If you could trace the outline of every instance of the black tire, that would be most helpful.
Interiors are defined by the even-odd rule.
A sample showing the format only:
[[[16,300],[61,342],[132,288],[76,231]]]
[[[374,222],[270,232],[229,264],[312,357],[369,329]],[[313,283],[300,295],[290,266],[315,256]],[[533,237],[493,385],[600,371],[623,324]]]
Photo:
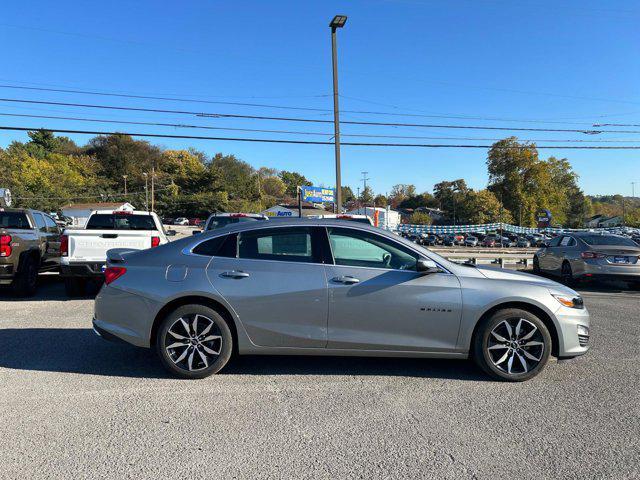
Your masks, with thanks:
[[[533,273],[539,275],[541,272],[539,262],[539,260],[537,256],[534,256],[533,261]]]
[[[66,294],[70,297],[76,297],[85,295],[86,291],[86,281],[84,278],[70,277],[66,277],[64,280]]]
[[[207,377],[218,372],[229,362],[233,349],[233,338],[230,328],[222,316],[214,310],[202,305],[193,304],[179,307],[164,318],[158,328],[156,338],[156,351],[164,368],[176,377],[187,379],[199,379]],[[179,346],[172,349],[168,347],[177,343],[183,343],[188,346],[183,347]],[[198,318],[195,333],[193,327],[193,320],[197,314]],[[211,321],[211,326],[206,333],[202,333],[209,326],[206,321]],[[201,328],[201,323],[204,317],[205,321],[205,328]],[[188,329],[184,328],[184,324],[181,319],[186,321]],[[210,337],[217,337],[213,340],[204,341]],[[199,327],[201,333],[195,336]],[[188,369],[189,365],[194,366],[193,370]],[[213,351],[216,355],[206,353]],[[173,333],[169,333],[170,328]]]
[[[561,267],[561,282],[568,286],[573,286],[575,283],[571,266],[569,262],[565,260]]]
[[[504,309],[496,312],[492,315],[484,319],[478,327],[472,342],[472,357],[477,365],[486,373],[494,378],[505,381],[520,382],[532,378],[540,373],[548,361],[552,348],[552,342],[550,334],[544,323],[535,315],[530,312],[519,309]],[[496,347],[497,344],[505,344],[491,334],[497,329],[500,333],[505,321],[511,324],[512,332],[515,333],[515,327],[520,320],[523,320],[520,338],[527,337],[531,332],[531,337],[522,340],[517,350],[509,350],[510,347]],[[530,343],[542,343],[542,346],[526,346]],[[527,354],[537,359],[537,363],[527,358]],[[498,334],[506,339],[506,335]],[[507,356],[503,360],[503,354]],[[508,339],[512,345],[512,340]],[[520,359],[524,357],[524,362]]]
[[[37,257],[33,255],[29,255],[24,257],[21,259],[18,272],[12,283],[13,291],[16,296],[23,297],[28,297],[32,296],[36,293],[39,268],[39,262]]]

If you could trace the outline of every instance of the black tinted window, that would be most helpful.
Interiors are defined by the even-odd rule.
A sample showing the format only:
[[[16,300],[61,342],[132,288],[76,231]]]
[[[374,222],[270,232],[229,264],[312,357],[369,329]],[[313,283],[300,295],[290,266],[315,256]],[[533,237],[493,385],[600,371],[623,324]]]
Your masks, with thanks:
[[[0,227],[10,229],[30,229],[29,221],[28,220],[26,214],[18,212],[0,212]]]
[[[283,228],[258,230],[253,232],[244,232],[240,234],[240,238],[238,244],[238,255],[240,258],[251,259],[274,260],[308,262],[314,262],[313,254],[311,228]]]
[[[611,235],[595,235],[591,236],[584,236],[580,238],[589,245],[598,246],[603,246],[607,245],[616,246],[620,246],[637,247],[638,245],[632,240],[628,238],[615,236]]]
[[[114,214],[94,214],[89,218],[86,229],[91,230],[113,229],[134,230],[157,230],[152,215]]]
[[[223,217],[212,217],[207,226],[207,230],[219,229],[230,224],[233,224],[250,221],[259,221],[264,220],[264,218],[244,217],[235,217],[225,216]]]
[[[237,247],[237,235],[233,234],[214,238],[201,243],[194,248],[192,252],[199,255],[225,257],[229,257],[233,258],[236,257]]]

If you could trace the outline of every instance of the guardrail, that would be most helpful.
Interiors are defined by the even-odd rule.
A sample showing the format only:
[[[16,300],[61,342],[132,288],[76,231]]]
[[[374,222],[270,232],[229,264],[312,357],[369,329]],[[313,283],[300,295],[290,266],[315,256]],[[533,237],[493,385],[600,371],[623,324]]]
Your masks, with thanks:
[[[469,252],[459,251],[433,250],[438,254],[451,261],[458,262],[464,260],[468,263],[477,264],[482,263],[486,263],[498,265],[502,268],[507,264],[514,264],[526,269],[533,262],[533,251],[529,252]]]

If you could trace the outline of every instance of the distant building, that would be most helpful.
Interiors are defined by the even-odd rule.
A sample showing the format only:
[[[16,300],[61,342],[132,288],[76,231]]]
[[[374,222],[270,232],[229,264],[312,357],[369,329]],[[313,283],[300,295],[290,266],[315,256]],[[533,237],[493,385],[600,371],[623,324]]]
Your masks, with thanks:
[[[63,215],[72,218],[72,227],[84,228],[92,211],[99,210],[128,211],[134,211],[135,207],[131,204],[127,202],[99,202],[95,203],[84,203],[72,204],[64,206],[61,209]]]
[[[624,222],[622,216],[615,216],[613,217],[605,218],[599,223],[599,227],[604,228],[606,228],[622,226]]]
[[[379,207],[359,207],[346,212],[347,214],[358,215],[366,215],[371,218],[375,226],[376,222],[376,212],[377,214],[377,226],[390,229],[395,229],[401,222],[401,217],[400,213],[389,208]]]
[[[438,221],[443,220],[446,216],[446,212],[438,208],[423,207],[419,207],[415,209],[417,211],[426,213],[431,217],[433,221]]]
[[[595,215],[585,220],[585,228],[608,228],[620,226],[624,223],[622,216],[616,216],[610,217],[603,215]]]

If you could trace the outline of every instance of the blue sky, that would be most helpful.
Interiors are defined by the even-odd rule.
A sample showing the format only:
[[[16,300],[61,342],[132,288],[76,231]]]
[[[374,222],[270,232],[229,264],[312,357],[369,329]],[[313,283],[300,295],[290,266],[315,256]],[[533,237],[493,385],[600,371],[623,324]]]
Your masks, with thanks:
[[[254,1],[200,1],[164,2],[144,1],[107,1],[92,5],[78,1],[4,1],[0,27],[1,61],[0,84],[75,89],[145,95],[172,95],[184,98],[327,109],[332,108],[329,21],[337,12],[350,17],[339,38],[341,109],[463,117],[447,118],[385,116],[344,112],[341,120],[354,120],[544,128],[584,129],[594,122],[640,123],[640,63],[638,59],[640,4],[632,1],[565,1],[453,0],[449,1],[391,0],[342,2]],[[396,183],[412,183],[424,192],[443,179],[465,178],[473,188],[483,188],[486,183],[486,150],[342,147],[343,183],[356,188],[365,170],[375,191],[385,193]],[[335,182],[332,146],[273,145],[189,140],[151,140],[167,148],[195,147],[209,153],[232,153],[253,165],[299,171],[318,184],[331,185]],[[540,150],[541,156],[567,157],[581,177],[580,184],[588,194],[631,194],[631,181],[640,181],[640,151],[554,150]],[[331,133],[331,125],[118,112],[0,102],[0,113],[88,117],[100,119],[192,124],[231,128],[275,129]],[[0,97],[175,109],[193,111],[332,119],[330,111],[306,111],[104,97],[0,88]],[[606,143],[610,145],[639,145],[640,134],[605,134],[595,137],[577,133],[520,132],[421,128],[342,126],[343,134],[362,134],[495,139],[514,134],[523,139],[548,140],[639,140],[635,143]],[[330,140],[330,136],[311,136],[187,129],[4,117],[0,117],[0,125],[205,135]],[[370,139],[346,136],[343,141],[489,144],[491,140]],[[27,137],[23,132],[0,132],[0,147]],[[72,136],[82,144],[89,136]]]

